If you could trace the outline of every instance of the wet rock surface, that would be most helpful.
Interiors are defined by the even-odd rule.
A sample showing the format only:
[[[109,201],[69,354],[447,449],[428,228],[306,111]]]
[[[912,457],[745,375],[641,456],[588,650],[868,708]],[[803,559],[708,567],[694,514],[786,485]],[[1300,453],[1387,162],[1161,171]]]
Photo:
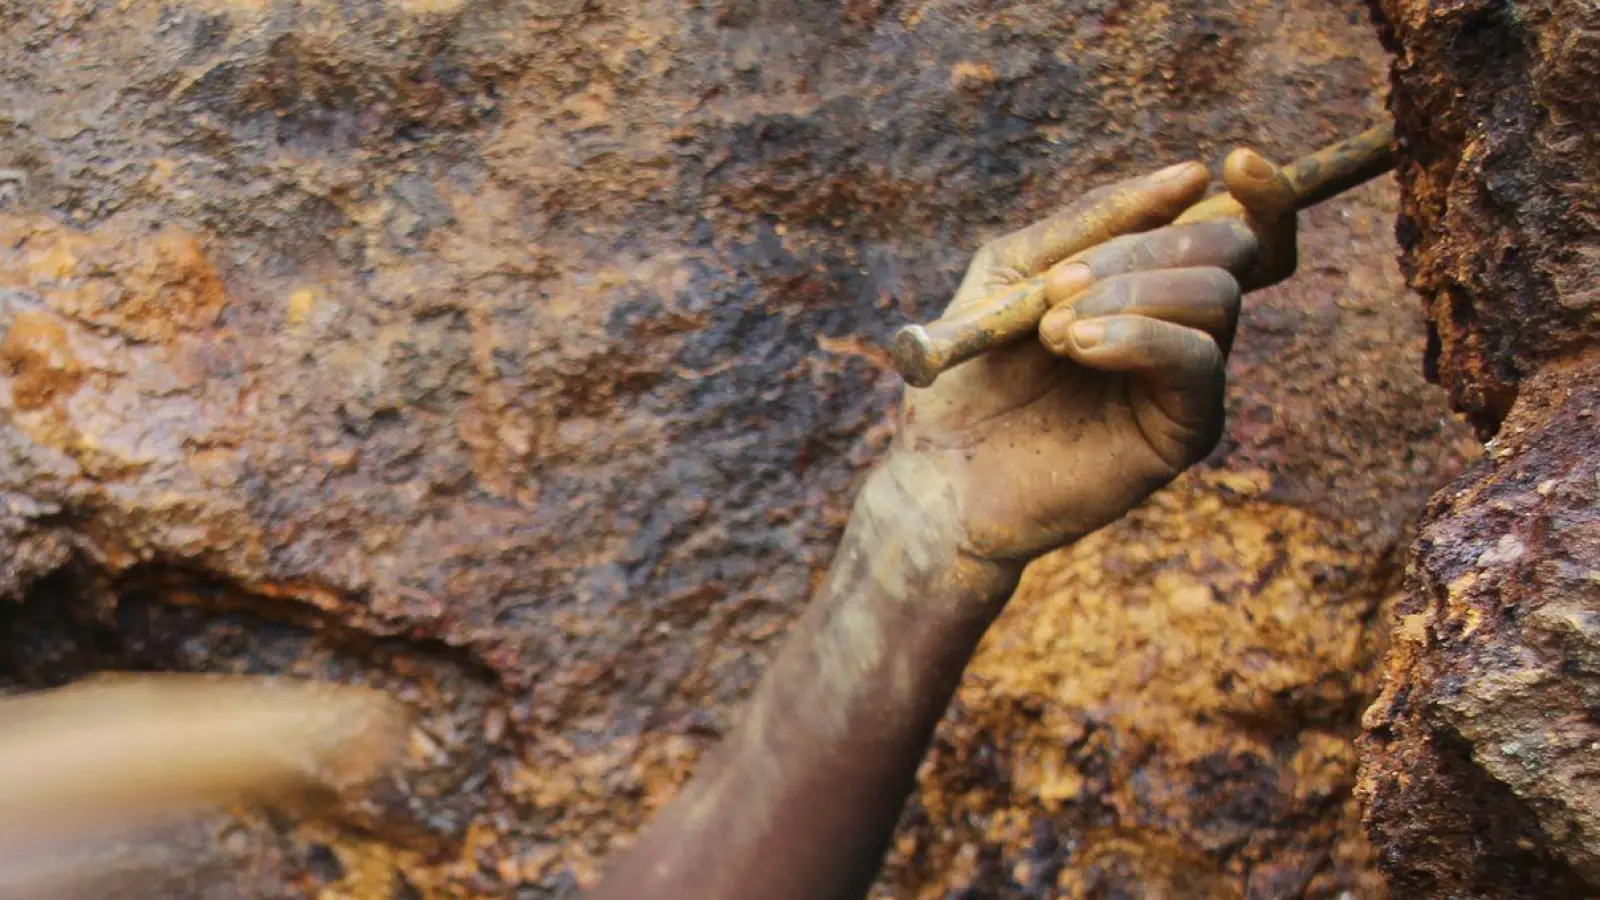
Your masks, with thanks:
[[[1600,679],[1594,666],[1594,620],[1600,613],[1600,521],[1597,517],[1600,379],[1595,312],[1600,273],[1600,108],[1593,87],[1600,72],[1600,11],[1591,4],[1385,0],[1376,4],[1385,40],[1396,52],[1393,104],[1403,151],[1401,239],[1410,280],[1423,295],[1430,322],[1429,369],[1490,442],[1488,454],[1430,504],[1410,563],[1382,694],[1367,716],[1360,790],[1382,867],[1397,895],[1420,898],[1593,896],[1600,892],[1600,803],[1592,769],[1600,741],[1592,717]]]
[[[979,243],[1105,181],[1245,141],[1283,160],[1359,130],[1381,115],[1382,54],[1363,13],[1307,2],[1195,3],[765,3],[269,2],[81,0],[0,9],[0,136],[0,591],[8,594],[0,668],[11,687],[42,686],[106,668],[289,673],[388,686],[421,711],[407,769],[371,803],[314,826],[273,817],[222,825],[202,851],[243,860],[248,882],[184,888],[182,896],[572,897],[616,846],[669,797],[724,729],[826,564],[856,481],[886,444],[898,383],[878,346],[905,318],[933,316]],[[1454,468],[1461,436],[1416,368],[1424,337],[1392,263],[1393,189],[1381,183],[1309,213],[1300,279],[1249,301],[1234,363],[1229,437],[1212,462],[1127,521],[1038,568],[978,662],[931,759],[880,890],[894,896],[1377,896],[1375,877],[1352,810],[1353,732],[1367,696],[1410,515]]]

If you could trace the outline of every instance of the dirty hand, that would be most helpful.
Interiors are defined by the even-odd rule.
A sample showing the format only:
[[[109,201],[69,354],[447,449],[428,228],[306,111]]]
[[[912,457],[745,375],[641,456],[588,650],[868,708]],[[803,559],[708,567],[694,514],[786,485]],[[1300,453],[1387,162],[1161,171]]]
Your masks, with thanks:
[[[978,560],[1014,566],[1114,521],[1212,450],[1222,431],[1225,366],[1236,323],[1241,291],[1282,279],[1294,269],[1292,193],[1281,171],[1250,151],[1235,151],[1224,168],[1224,180],[1243,217],[1169,225],[1206,192],[1210,174],[1200,163],[1187,163],[1092,192],[1057,215],[981,248],[949,309],[960,309],[1044,271],[1050,309],[1034,341],[1019,341],[949,370],[930,389],[907,389],[895,456],[912,455],[920,471],[937,471],[956,497],[964,553]]]
[[[951,308],[960,308],[1048,269],[1053,308],[1041,325],[1040,340],[1021,340],[947,370],[928,390],[909,389],[895,446],[863,484],[831,566],[714,762],[662,814],[599,886],[592,900],[740,898],[759,880],[769,900],[867,897],[932,735],[983,635],[1014,589],[1024,562],[1116,518],[1210,450],[1221,431],[1224,357],[1234,328],[1240,290],[1235,274],[1257,264],[1263,241],[1242,221],[1213,221],[1163,228],[1200,197],[1210,180],[1204,166],[1190,164],[1096,192],[1058,216],[983,248]]]

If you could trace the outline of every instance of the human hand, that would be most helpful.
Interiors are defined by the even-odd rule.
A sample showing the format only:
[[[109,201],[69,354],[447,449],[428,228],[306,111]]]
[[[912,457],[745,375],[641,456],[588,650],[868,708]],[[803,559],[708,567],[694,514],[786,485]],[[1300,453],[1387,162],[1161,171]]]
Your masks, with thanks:
[[[1225,367],[1236,324],[1241,291],[1282,280],[1295,269],[1293,192],[1280,170],[1248,150],[1232,154],[1223,169],[1227,195],[1213,198],[1178,224],[1170,224],[1204,195],[1210,176],[1200,163],[1187,163],[1091,192],[1055,216],[984,246],[976,255],[948,311],[957,311],[1044,271],[1050,310],[1039,325],[1039,341],[1019,341],[952,368],[928,389],[907,388],[894,457],[915,457],[920,472],[936,472],[956,499],[963,552],[984,562],[1023,563],[1115,520],[1211,451],[1222,432]]]

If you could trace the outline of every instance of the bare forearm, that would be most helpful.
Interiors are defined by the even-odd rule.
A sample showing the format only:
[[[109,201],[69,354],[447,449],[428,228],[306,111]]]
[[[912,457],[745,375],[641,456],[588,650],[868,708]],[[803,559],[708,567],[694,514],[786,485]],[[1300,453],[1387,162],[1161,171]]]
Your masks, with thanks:
[[[979,639],[1017,582],[1018,562],[1057,549],[1114,520],[1211,451],[1221,433],[1227,351],[1234,335],[1241,287],[1236,277],[1258,258],[1263,232],[1293,232],[1293,213],[1277,202],[1293,189],[1281,171],[1244,150],[1230,156],[1225,179],[1251,227],[1207,220],[1163,227],[1200,199],[1210,179],[1204,166],[1190,162],[1096,191],[1051,218],[984,246],[948,310],[958,319],[987,306],[987,297],[1041,274],[1050,311],[1040,325],[1040,341],[1013,341],[941,374],[937,384],[906,393],[894,452],[864,490],[829,578],[753,698],[740,728],[600,888],[599,899],[853,900],[867,892],[928,741]]]
[[[629,897],[794,900],[845,900],[866,894],[935,727],[988,623],[1015,584],[1015,572],[963,558],[941,479],[900,462],[875,474],[860,499],[828,578],[750,701],[740,725],[679,799],[672,804],[599,888],[594,900]]]

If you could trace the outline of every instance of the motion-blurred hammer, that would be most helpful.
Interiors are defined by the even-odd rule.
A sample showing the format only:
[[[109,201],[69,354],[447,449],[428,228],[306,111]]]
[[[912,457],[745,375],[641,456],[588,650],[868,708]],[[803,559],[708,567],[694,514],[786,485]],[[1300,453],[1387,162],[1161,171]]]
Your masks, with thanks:
[[[890,349],[892,361],[907,383],[915,387],[929,387],[942,372],[998,346],[1035,332],[1048,308],[1042,274],[926,325],[906,325],[895,334]],[[1282,170],[1294,191],[1295,210],[1308,208],[1387,171],[1394,165],[1393,124],[1383,124],[1297,160]],[[1178,217],[1174,224],[1244,217],[1243,207],[1226,192],[1204,199]]]
[[[410,728],[410,715],[400,702],[377,690],[288,679],[162,674],[113,674],[52,690],[0,699],[0,898],[97,896],[90,885],[115,873],[111,859],[86,852],[92,847],[151,838],[164,829],[235,804],[290,805],[363,786],[402,760]]]

